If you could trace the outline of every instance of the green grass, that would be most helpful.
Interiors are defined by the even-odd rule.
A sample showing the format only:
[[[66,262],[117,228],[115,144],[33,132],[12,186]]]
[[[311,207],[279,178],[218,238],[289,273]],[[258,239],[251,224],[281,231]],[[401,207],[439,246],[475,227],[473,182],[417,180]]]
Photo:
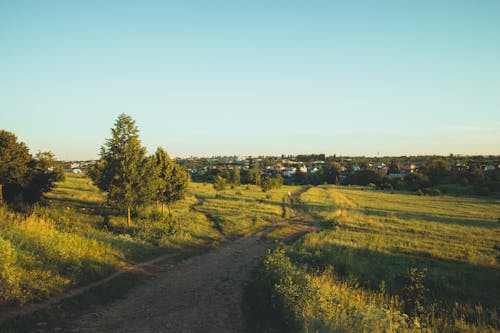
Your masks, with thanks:
[[[0,210],[0,291],[0,305],[20,305],[27,302],[43,300],[53,295],[59,294],[65,290],[104,277],[126,265],[144,260],[160,253],[176,251],[196,251],[216,245],[220,235],[204,214],[192,210],[191,206],[197,203],[197,199],[192,196],[172,206],[172,215],[162,214],[155,206],[140,212],[131,227],[126,227],[126,219],[105,209],[103,203],[105,196],[94,187],[89,179],[81,175],[67,174],[65,181],[60,183],[48,196],[48,205],[35,208],[35,213],[27,218],[10,212],[4,208]],[[104,226],[103,212],[110,214],[108,225]]]
[[[218,192],[214,190],[212,184],[202,183],[191,183],[191,191],[195,197],[199,200],[199,204],[194,206],[195,209],[205,214],[214,221],[218,228],[226,237],[233,238],[242,236],[256,231],[261,228],[283,220],[288,217],[285,211],[283,201],[288,191],[294,193],[300,191],[302,187],[294,186],[284,186],[280,189],[274,189],[267,192],[263,192],[260,187],[251,185],[244,185]]]
[[[422,327],[441,332],[497,330],[499,326],[496,309],[500,306],[498,287],[500,276],[499,254],[500,230],[497,220],[500,215],[500,200],[492,198],[456,197],[425,197],[408,194],[392,194],[384,192],[326,186],[319,186],[302,193],[300,197],[303,206],[325,229],[321,232],[308,234],[283,250],[285,255],[274,253],[268,257],[266,269],[276,283],[274,291],[279,306],[297,330],[306,329],[324,331],[367,331],[390,331],[389,326],[396,331],[418,330]],[[403,291],[407,270],[412,267],[428,270],[423,284],[428,290],[425,294],[425,311],[417,319],[404,317]],[[291,296],[297,293],[297,288],[304,291],[298,299]]]
[[[181,253],[189,252],[196,253],[218,245],[223,237],[234,238],[249,234],[284,218],[283,198],[288,191],[297,192],[300,187],[287,187],[265,193],[257,186],[244,186],[216,193],[211,184],[192,183],[190,191],[186,198],[172,205],[170,211],[161,212],[160,206],[145,207],[135,215],[131,226],[127,226],[125,217],[104,206],[105,194],[100,192],[86,176],[67,173],[65,181],[58,183],[56,188],[47,195],[47,205],[35,207],[34,215],[27,217],[13,213],[4,208],[0,210],[0,298],[0,305],[21,305],[28,302],[39,301],[61,293],[68,289],[102,278],[123,267],[159,254],[168,252]]]

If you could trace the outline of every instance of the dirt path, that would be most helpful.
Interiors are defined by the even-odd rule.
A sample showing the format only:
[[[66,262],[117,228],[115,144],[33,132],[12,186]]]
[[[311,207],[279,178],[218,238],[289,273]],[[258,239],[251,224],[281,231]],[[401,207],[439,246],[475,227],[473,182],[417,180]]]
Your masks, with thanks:
[[[190,258],[175,265],[161,263],[154,267],[157,273],[150,279],[128,293],[124,299],[118,300],[102,308],[93,309],[91,313],[78,318],[69,325],[65,325],[69,331],[78,332],[244,332],[245,322],[242,310],[242,289],[244,282],[248,280],[252,270],[263,258],[269,248],[273,246],[274,241],[260,237],[275,228],[268,228],[264,232],[242,238],[202,255]],[[310,225],[301,221],[289,224],[293,227],[288,236],[293,236],[313,229]]]

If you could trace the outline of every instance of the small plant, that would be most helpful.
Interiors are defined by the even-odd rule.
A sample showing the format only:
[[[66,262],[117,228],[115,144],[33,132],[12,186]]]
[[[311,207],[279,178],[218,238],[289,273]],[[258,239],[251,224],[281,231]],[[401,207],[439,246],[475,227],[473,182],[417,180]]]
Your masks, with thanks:
[[[410,316],[414,318],[420,317],[424,312],[424,300],[427,289],[424,284],[425,275],[427,271],[426,269],[409,268],[405,279],[405,283],[403,289],[401,293],[401,297],[404,302],[404,312]]]

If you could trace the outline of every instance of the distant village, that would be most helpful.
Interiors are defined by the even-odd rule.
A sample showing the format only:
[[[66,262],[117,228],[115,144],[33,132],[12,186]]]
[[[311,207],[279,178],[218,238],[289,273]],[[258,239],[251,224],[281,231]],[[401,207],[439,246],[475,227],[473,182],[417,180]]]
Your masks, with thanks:
[[[299,175],[314,175],[320,173],[326,165],[334,162],[340,164],[340,180],[345,180],[348,175],[364,169],[372,169],[386,174],[390,179],[401,177],[414,172],[421,172],[429,161],[437,159],[442,159],[449,162],[451,173],[459,173],[473,168],[477,168],[485,172],[500,169],[500,156],[493,155],[483,156],[466,156],[462,155],[434,156],[366,157],[349,157],[325,156],[325,154],[313,154],[309,155],[254,156],[225,156],[203,157],[175,158],[176,162],[185,167],[194,178],[202,178],[219,173],[216,171],[237,169],[248,170],[253,164],[258,164],[262,175],[271,175],[279,173],[285,178],[289,178]],[[63,167],[66,172],[81,173],[86,172],[97,160],[87,160],[85,161],[61,161]]]

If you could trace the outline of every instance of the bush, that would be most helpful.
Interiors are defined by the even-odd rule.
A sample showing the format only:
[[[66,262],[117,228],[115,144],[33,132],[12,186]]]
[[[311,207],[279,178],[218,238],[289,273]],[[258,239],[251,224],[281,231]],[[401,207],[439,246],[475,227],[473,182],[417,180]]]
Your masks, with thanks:
[[[423,192],[425,195],[434,196],[438,196],[442,194],[440,190],[439,189],[429,188],[425,188],[424,187]]]
[[[214,180],[214,184],[213,186],[216,191],[221,191],[225,190],[227,181],[226,179],[220,176],[216,176]]]

